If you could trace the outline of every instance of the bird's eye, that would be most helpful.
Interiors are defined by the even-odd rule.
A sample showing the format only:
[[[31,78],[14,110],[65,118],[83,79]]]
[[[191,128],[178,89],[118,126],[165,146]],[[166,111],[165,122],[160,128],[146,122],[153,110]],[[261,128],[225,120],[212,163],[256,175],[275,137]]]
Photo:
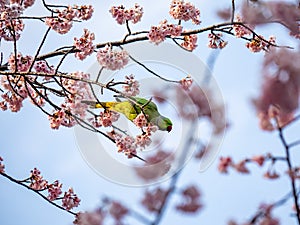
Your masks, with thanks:
[[[172,126],[171,125],[167,127],[167,131],[170,132],[172,130]]]

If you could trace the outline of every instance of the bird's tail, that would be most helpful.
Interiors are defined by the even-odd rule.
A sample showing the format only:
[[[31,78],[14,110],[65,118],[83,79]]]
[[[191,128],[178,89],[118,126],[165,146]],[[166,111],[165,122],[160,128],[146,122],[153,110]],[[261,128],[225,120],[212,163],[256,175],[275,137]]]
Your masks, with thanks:
[[[109,109],[116,105],[119,102],[99,102],[88,100],[85,100],[81,101],[81,102],[88,105],[92,108],[102,108]]]

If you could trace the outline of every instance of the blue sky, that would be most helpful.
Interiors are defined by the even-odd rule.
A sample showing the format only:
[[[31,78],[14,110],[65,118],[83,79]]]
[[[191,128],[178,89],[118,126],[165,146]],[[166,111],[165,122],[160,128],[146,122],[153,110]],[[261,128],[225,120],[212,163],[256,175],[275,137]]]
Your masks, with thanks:
[[[27,102],[19,113],[1,112],[0,121],[2,130],[0,154],[3,157],[7,173],[14,177],[22,179],[29,175],[31,169],[35,167],[40,169],[44,177],[51,182],[57,179],[63,183],[64,191],[71,185],[82,201],[78,210],[91,210],[98,206],[101,196],[108,195],[121,200],[130,207],[140,208],[138,203],[143,189],[124,186],[110,182],[97,174],[89,167],[83,159],[76,143],[73,129],[63,128],[57,131],[51,129],[46,116]],[[228,37],[229,44],[220,54],[215,65],[214,76],[224,97],[229,121],[232,125],[227,132],[220,150],[220,155],[233,155],[236,160],[266,152],[282,153],[282,148],[275,133],[262,132],[258,127],[258,122],[255,116],[255,112],[250,103],[250,99],[258,94],[260,78],[260,61],[263,57],[263,53],[254,54],[244,47],[244,43],[240,40]],[[227,219],[234,218],[242,221],[254,214],[258,205],[263,202],[271,202],[278,199],[288,192],[287,183],[287,177],[283,176],[280,180],[272,181],[263,179],[262,175],[266,168],[260,170],[254,165],[249,166],[252,175],[241,175],[233,172],[228,176],[220,175],[217,170],[217,160],[204,172],[199,173],[197,163],[191,161],[185,169],[179,182],[180,187],[193,182],[198,184],[203,194],[204,210],[196,217],[190,217],[169,211],[163,224],[179,223],[202,224],[226,224]],[[29,224],[71,224],[73,217],[66,213],[50,205],[35,194],[0,177],[0,195],[1,209],[0,224],[10,225]],[[60,39],[61,43],[71,45],[74,36],[80,36],[84,27],[87,27],[96,34],[96,42],[101,42],[120,39],[126,30],[116,24],[107,11],[111,5],[125,3],[121,1],[109,1],[105,2],[85,1],[84,4],[95,4],[95,14],[92,20],[81,24],[73,28],[69,35]],[[156,0],[150,1],[143,0],[138,3],[144,7],[145,12],[142,22],[134,26],[134,30],[147,30],[151,24],[156,24],[167,16],[169,3]],[[45,27],[36,22],[27,25],[19,45],[19,49],[26,54],[32,53]],[[213,7],[222,8],[227,3],[204,1],[195,3],[201,10],[202,26],[208,25],[217,20],[213,15]],[[78,61],[70,59],[70,63],[63,65],[63,69],[71,71],[76,70],[87,71],[96,58],[90,57],[77,68]],[[211,51],[206,47],[207,43],[206,34],[201,34],[198,43],[199,47],[195,52],[199,58],[205,62]],[[294,219],[289,216],[291,203],[273,212],[282,218],[282,224],[293,224]],[[52,32],[44,52],[54,49],[58,35]],[[1,49],[7,58],[11,50],[8,43],[2,42]],[[280,30],[273,26],[267,29],[261,28],[262,32],[268,34]],[[27,13],[42,14],[41,9],[38,4]],[[282,45],[291,43],[288,39],[283,38],[279,41]],[[134,1],[126,1],[126,6],[132,6]],[[79,4],[83,1],[73,1]]]

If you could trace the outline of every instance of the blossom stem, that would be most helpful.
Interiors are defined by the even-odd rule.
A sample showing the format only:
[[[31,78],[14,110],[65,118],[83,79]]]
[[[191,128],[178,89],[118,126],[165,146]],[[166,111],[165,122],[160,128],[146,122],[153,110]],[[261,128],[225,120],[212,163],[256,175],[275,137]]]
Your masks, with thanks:
[[[74,216],[76,216],[77,213],[73,212],[74,211],[67,210],[61,206],[52,201],[51,201],[44,195],[38,190],[36,190],[14,178],[5,173],[0,173],[0,175],[1,175],[13,182],[26,188],[34,192],[45,200],[49,203],[62,210],[65,211]]]

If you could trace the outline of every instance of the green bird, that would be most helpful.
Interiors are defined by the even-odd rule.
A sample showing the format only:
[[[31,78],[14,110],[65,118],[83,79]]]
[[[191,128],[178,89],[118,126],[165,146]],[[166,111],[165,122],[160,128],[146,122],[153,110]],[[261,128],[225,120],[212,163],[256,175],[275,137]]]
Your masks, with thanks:
[[[132,98],[135,101],[128,101],[130,100],[123,101],[105,102],[87,101],[83,101],[81,102],[89,105],[93,108],[104,108],[113,111],[121,113],[127,117],[130,121],[133,121],[137,116],[139,114],[143,111],[147,117],[148,121],[157,126],[159,130],[166,131],[170,132],[172,129],[172,123],[170,119],[161,115],[159,112],[157,107],[155,103],[146,99],[137,97]]]

